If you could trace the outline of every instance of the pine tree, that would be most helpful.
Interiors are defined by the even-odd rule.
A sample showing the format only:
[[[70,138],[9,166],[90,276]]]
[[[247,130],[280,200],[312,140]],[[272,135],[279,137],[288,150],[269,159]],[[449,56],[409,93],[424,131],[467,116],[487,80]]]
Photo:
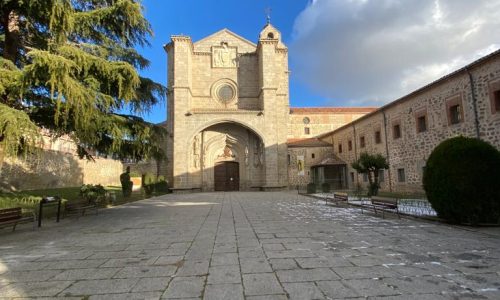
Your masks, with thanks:
[[[162,154],[158,142],[164,133],[163,129],[146,122],[138,116],[146,112],[158,102],[164,100],[165,87],[139,75],[137,70],[148,67],[149,62],[133,48],[148,45],[148,38],[153,34],[150,25],[142,13],[143,9],[140,3],[134,0],[0,0],[0,162],[3,155],[17,155],[21,149],[25,150],[38,146],[40,141],[40,129],[48,130],[55,136],[68,135],[77,143],[80,156],[89,158],[96,151],[121,157],[146,158],[152,156],[160,158]],[[118,114],[129,107],[131,115]]]

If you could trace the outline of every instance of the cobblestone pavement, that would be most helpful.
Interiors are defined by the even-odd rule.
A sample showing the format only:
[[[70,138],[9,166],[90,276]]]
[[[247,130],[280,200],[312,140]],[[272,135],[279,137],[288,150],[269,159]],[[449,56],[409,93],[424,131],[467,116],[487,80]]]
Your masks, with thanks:
[[[0,298],[23,297],[82,299],[221,299],[335,299],[339,298],[386,299],[500,299],[500,228],[473,230],[414,220],[391,217],[383,219],[355,208],[341,208],[326,206],[323,202],[288,192],[236,192],[169,195],[104,210],[99,215],[66,220],[59,224],[49,223],[40,230],[30,231],[30,225],[22,226],[13,234],[4,228],[0,233]]]

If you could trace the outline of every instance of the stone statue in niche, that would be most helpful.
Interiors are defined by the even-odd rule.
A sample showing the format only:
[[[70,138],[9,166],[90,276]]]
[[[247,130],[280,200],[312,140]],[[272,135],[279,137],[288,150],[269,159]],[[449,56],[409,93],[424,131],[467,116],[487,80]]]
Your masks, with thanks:
[[[259,143],[259,164],[262,166],[264,162],[264,145],[261,141],[261,143]]]
[[[236,48],[230,48],[227,43],[223,42],[220,47],[213,47],[212,53],[213,67],[236,67]]]
[[[196,135],[193,141],[193,164],[196,169],[200,168],[199,167],[200,155],[200,143],[198,135],[197,137]]]
[[[248,166],[249,164],[249,156],[248,145],[246,145],[245,148],[245,165]]]
[[[235,155],[234,155],[230,146],[230,145],[225,144],[227,145],[224,147],[222,155],[219,155],[218,158],[226,159],[235,158]]]

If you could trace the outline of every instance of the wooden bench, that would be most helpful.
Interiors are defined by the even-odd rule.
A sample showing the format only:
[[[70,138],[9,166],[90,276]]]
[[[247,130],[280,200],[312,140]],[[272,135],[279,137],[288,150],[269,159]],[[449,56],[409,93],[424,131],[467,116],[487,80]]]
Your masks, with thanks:
[[[325,204],[329,203],[327,202],[332,202],[336,204],[337,205],[340,203],[348,203],[348,195],[347,193],[335,192],[333,194],[333,198],[326,198],[325,200]]]
[[[98,201],[94,201],[82,200],[83,201],[79,201],[70,203],[66,202],[64,212],[64,217],[65,217],[70,214],[75,214],[79,215],[81,211],[81,216],[85,216],[84,215],[87,210],[94,210],[96,215],[98,215]]]
[[[22,223],[33,222],[33,229],[35,229],[36,221],[36,217],[33,211],[30,216],[23,216],[22,209],[21,207],[17,207],[15,208],[0,209],[0,227],[4,227],[4,225],[11,225],[13,226],[12,231],[14,231],[18,223]]]
[[[382,211],[382,215],[384,219],[385,218],[384,213],[386,209],[389,209],[395,212],[398,216],[399,219],[400,217],[398,207],[398,199],[394,198],[385,197],[377,196],[372,196],[371,199],[371,204],[374,210],[375,214],[377,214],[377,208]]]

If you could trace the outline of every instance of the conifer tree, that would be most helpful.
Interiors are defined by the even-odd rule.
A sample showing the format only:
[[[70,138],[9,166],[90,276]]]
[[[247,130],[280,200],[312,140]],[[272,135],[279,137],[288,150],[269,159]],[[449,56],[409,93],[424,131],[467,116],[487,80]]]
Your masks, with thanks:
[[[16,155],[22,149],[38,146],[41,128],[56,136],[69,135],[76,143],[81,157],[90,157],[96,151],[121,157],[146,158],[152,156],[161,157],[159,143],[164,130],[133,115],[140,115],[165,98],[165,87],[139,75],[137,70],[148,67],[149,63],[134,47],[148,45],[148,38],[153,34],[150,25],[144,17],[142,5],[137,0],[0,0],[0,162],[2,155]],[[119,114],[125,109],[130,109],[131,115]]]

